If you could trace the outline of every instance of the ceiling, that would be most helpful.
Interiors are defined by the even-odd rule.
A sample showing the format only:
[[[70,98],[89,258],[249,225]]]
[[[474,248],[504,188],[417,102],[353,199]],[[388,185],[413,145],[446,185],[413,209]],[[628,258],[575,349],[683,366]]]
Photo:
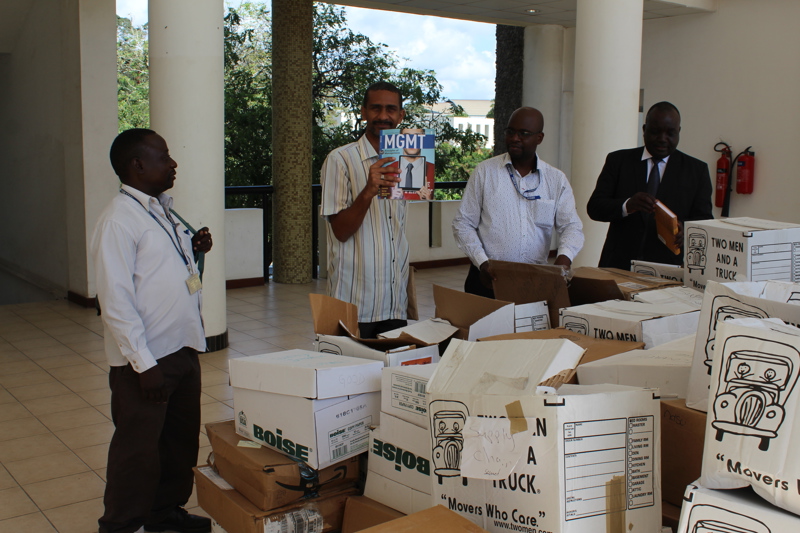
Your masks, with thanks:
[[[554,24],[570,27],[576,26],[576,12],[578,0],[334,0],[329,2],[342,5],[437,16],[497,24],[524,26],[535,24]],[[711,12],[715,10],[717,0],[644,0],[644,20]],[[530,9],[535,9],[536,13],[529,13]]]

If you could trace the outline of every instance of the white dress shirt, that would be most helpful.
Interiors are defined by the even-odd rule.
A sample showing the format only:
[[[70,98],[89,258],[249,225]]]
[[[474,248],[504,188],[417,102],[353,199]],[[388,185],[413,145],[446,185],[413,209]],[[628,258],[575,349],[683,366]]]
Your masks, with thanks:
[[[514,168],[507,153],[479,163],[469,179],[457,214],[453,221],[454,236],[459,247],[477,267],[489,259],[535,264],[547,263],[553,230],[559,235],[558,254],[573,260],[583,245],[582,223],[576,211],[573,193],[564,173],[539,159],[537,169],[522,178]],[[513,172],[521,191],[536,190],[528,194],[539,198],[530,201],[519,194],[508,172]]]
[[[178,223],[174,232],[172,217],[165,214],[172,205],[172,197],[162,193],[158,199],[123,184],[120,193],[115,196],[99,217],[91,243],[91,253],[95,263],[97,292],[102,311],[106,355],[111,366],[123,366],[130,363],[139,374],[156,365],[158,359],[188,346],[203,353],[206,345],[201,313],[201,291],[190,294],[186,281],[191,272],[197,272],[193,257],[190,232]],[[159,219],[163,228],[151,215]]]

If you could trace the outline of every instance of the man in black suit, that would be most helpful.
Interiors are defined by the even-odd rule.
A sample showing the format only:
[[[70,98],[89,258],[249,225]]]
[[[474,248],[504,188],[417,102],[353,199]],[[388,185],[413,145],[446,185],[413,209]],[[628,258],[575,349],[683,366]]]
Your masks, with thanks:
[[[680,112],[670,102],[660,102],[653,105],[647,113],[643,130],[644,148],[627,149],[609,153],[587,207],[588,216],[595,221],[610,222],[599,264],[600,267],[613,267],[630,270],[631,260],[635,259],[668,264],[682,265],[683,249],[677,256],[658,239],[653,214],[656,200],[660,201],[676,214],[680,224],[675,243],[682,248],[683,234],[683,221],[713,219],[711,201],[712,187],[707,164],[677,150],[681,125]]]

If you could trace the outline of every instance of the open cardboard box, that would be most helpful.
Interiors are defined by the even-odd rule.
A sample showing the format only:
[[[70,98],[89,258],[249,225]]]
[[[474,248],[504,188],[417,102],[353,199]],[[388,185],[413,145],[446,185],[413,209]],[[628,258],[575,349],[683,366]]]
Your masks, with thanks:
[[[364,496],[353,496],[348,498],[345,506],[344,517],[342,527],[342,533],[357,533],[367,528],[388,522],[397,518],[401,518],[404,514],[398,511]]]
[[[442,533],[485,533],[485,530],[447,509],[441,505],[437,505],[404,517],[400,518],[363,530],[366,533],[416,533],[424,531]]]

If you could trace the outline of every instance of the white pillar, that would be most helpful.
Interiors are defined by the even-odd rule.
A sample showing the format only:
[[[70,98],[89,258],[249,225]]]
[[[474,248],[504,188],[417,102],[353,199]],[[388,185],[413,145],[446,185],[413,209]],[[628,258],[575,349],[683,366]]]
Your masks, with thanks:
[[[210,349],[214,349],[215,339],[226,333],[224,197],[224,139],[223,0],[149,0],[150,106],[151,127],[164,137],[178,166],[175,186],[169,193],[175,197],[175,209],[196,229],[207,225],[214,238],[213,250],[206,255],[203,285],[203,315]]]
[[[597,266],[605,237],[608,224],[591,221],[586,214],[586,206],[607,154],[612,151],[636,146],[639,133],[637,128],[640,85],[643,0],[578,0],[577,11],[574,90],[572,184],[578,210],[584,224],[585,244],[576,261],[577,265]]]
[[[525,28],[524,39],[524,62],[522,100],[522,105],[533,107],[542,112],[544,119],[545,140],[537,149],[538,155],[545,161],[561,169],[559,157],[561,132],[561,116],[562,80],[564,37],[564,27],[557,25],[533,25]]]

